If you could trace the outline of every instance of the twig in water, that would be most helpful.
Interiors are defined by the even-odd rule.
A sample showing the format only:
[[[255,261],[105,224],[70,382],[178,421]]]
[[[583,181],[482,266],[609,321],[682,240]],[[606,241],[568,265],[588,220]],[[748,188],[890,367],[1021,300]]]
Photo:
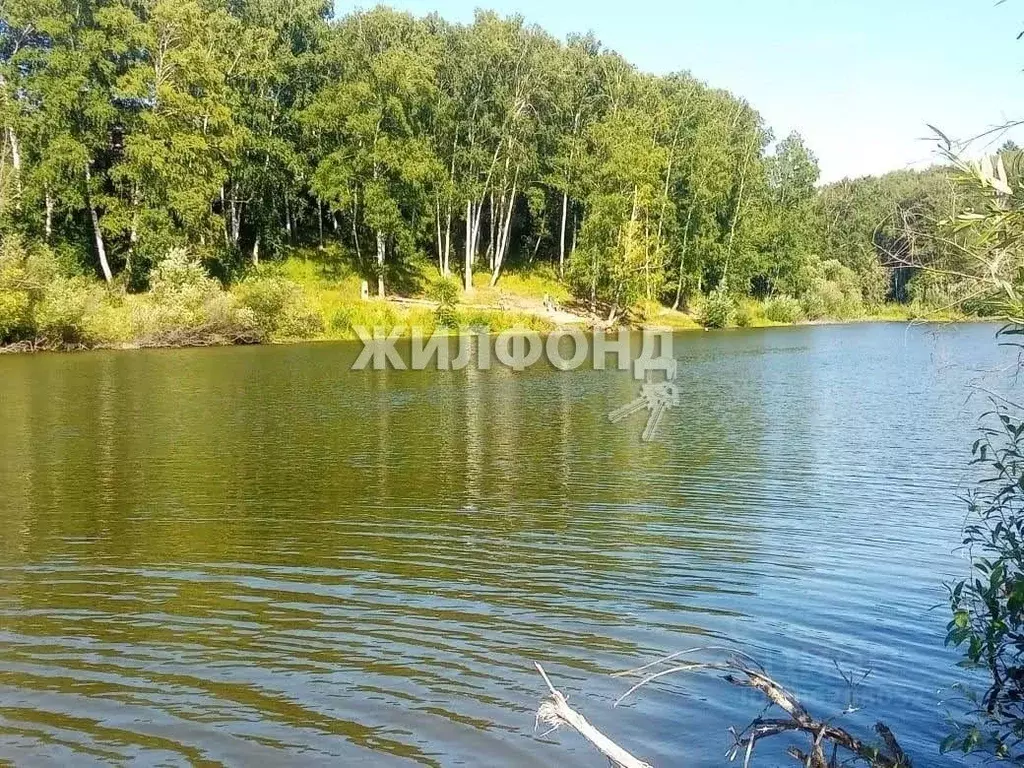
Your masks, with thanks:
[[[723,673],[723,679],[734,685],[752,688],[763,694],[768,701],[761,714],[739,733],[729,728],[735,742],[726,755],[733,762],[742,754],[744,768],[749,768],[756,745],[762,739],[787,734],[802,734],[809,739],[809,747],[806,753],[792,746],[786,752],[807,768],[833,768],[853,762],[863,763],[873,768],[911,768],[911,762],[889,729],[882,722],[874,726],[883,743],[879,747],[862,741],[829,721],[816,719],[794,695],[770,677],[761,665],[747,654],[723,647],[706,647],[682,651],[618,675],[629,675],[642,678],[616,704],[652,682],[676,673],[694,671]],[[540,665],[536,666],[551,692],[538,711],[537,720],[556,728],[567,723],[589,741],[618,768],[651,768],[603,735],[569,706],[564,696],[557,691]],[[670,664],[682,657],[708,651],[728,654],[728,658]],[[858,681],[839,670],[850,691],[851,708],[855,690],[870,673],[865,673]],[[773,718],[765,717],[772,708],[779,708],[786,717]]]
[[[537,714],[537,720],[551,726],[555,729],[566,723],[586,739],[611,761],[613,765],[622,768],[653,768],[650,765],[636,758],[613,742],[594,727],[581,715],[570,707],[564,695],[555,688],[540,664],[535,662],[535,666],[549,688],[550,697],[541,704]]]
[[[786,733],[806,733],[810,739],[810,752],[804,753],[795,748],[789,748],[789,754],[809,768],[830,768],[837,765],[837,752],[844,750],[873,768],[911,768],[911,764],[890,730],[881,722],[875,726],[885,745],[884,749],[864,743],[840,727],[815,719],[798,699],[774,680],[755,661],[756,669],[747,663],[749,655],[734,652],[727,661],[696,662],[677,666],[651,674],[643,673],[658,665],[679,657],[677,653],[623,674],[629,675],[644,674],[643,680],[627,692],[627,696],[657,679],[682,671],[726,671],[725,680],[734,685],[752,688],[761,692],[772,705],[782,710],[789,718],[770,719],[760,716],[738,735],[733,731],[735,743],[728,753],[730,760],[735,760],[740,753],[744,753],[744,766],[749,765],[755,745],[761,739]],[[831,745],[832,755],[830,759],[825,756],[825,744]]]

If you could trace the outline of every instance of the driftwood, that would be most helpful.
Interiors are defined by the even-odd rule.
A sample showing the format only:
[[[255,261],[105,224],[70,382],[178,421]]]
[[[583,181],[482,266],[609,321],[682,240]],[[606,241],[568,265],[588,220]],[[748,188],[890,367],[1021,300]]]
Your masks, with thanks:
[[[770,677],[756,660],[744,653],[725,648],[707,647],[681,651],[647,665],[615,675],[637,677],[641,679],[616,702],[616,706],[637,691],[659,679],[685,672],[721,673],[724,680],[731,684],[759,691],[769,701],[765,712],[740,732],[730,727],[735,743],[726,754],[731,762],[742,756],[744,768],[749,767],[756,744],[763,739],[786,734],[802,734],[808,741],[807,751],[790,746],[788,754],[807,768],[835,768],[853,761],[875,768],[912,768],[910,760],[889,728],[878,722],[875,728],[882,742],[881,746],[869,744],[828,720],[821,720],[811,715],[795,696]],[[537,719],[556,725],[568,723],[601,750],[615,765],[631,767],[645,764],[621,762],[604,748],[610,744],[616,754],[635,760],[629,753],[608,740],[568,706],[563,696],[554,689],[547,677],[537,664],[553,695],[542,706]],[[723,654],[725,659],[714,661],[678,661],[703,653]],[[785,717],[765,717],[769,710],[777,707]],[[569,713],[578,719],[578,723],[565,715]]]
[[[569,725],[598,749],[615,766],[622,768],[652,768],[650,765],[636,758],[624,749],[620,747],[590,724],[584,717],[570,707],[565,696],[555,688],[539,663],[534,664],[549,688],[550,697],[541,704],[537,714],[537,721],[550,725],[552,730],[564,725]]]
[[[163,348],[250,345],[259,344],[264,341],[263,336],[257,329],[230,323],[210,322],[194,327],[170,328],[143,336],[137,339],[130,346],[140,348]]]

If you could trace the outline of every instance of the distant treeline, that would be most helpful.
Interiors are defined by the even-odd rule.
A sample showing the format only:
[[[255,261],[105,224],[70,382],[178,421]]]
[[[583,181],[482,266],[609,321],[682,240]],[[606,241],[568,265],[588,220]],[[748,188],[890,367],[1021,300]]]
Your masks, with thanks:
[[[707,293],[791,298],[813,307],[897,299],[941,303],[958,299],[956,243],[940,227],[963,202],[949,171],[903,172],[816,188],[820,173],[814,156],[796,133],[777,142],[755,109],[742,99],[685,74],[646,75],[591,36],[571,36],[565,43],[518,18],[481,12],[466,26],[379,8],[331,20],[332,3],[321,0],[84,0],[74,3],[7,0],[0,19],[0,232],[47,245],[67,262],[136,291],[149,287],[151,267],[177,248],[185,248],[228,282],[250,263],[278,258],[295,245],[340,249],[383,294],[390,281],[424,258],[470,285],[473,270],[487,270],[497,282],[505,265],[550,261],[581,298],[616,311],[646,301],[681,307]]]

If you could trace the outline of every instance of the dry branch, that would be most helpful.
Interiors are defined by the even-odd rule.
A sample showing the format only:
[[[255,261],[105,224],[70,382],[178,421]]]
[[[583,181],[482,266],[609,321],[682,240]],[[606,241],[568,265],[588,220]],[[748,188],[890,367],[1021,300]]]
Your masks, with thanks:
[[[880,747],[866,743],[830,721],[819,720],[810,713],[798,698],[769,676],[762,666],[746,654],[719,646],[688,649],[635,669],[616,675],[639,677],[640,681],[626,692],[616,704],[650,683],[674,674],[693,671],[723,673],[723,679],[734,685],[758,690],[769,701],[765,712],[739,733],[731,729],[735,743],[726,754],[732,762],[742,755],[744,768],[749,767],[756,744],[762,739],[787,734],[800,734],[808,739],[808,752],[790,746],[788,754],[808,768],[833,768],[853,762],[863,763],[872,768],[911,768],[911,762],[890,730],[882,722],[874,726],[883,743]],[[538,663],[537,668],[547,684],[551,694],[538,711],[538,721],[557,727],[564,724],[570,725],[602,752],[614,765],[626,768],[651,768],[595,729],[581,715],[570,708],[564,696],[554,687]],[[724,660],[677,662],[681,657],[710,652],[729,654]],[[763,715],[773,708],[780,710],[786,717],[770,718]]]
[[[884,743],[884,748],[867,744],[840,727],[814,718],[797,698],[769,676],[762,667],[745,654],[734,652],[725,661],[695,662],[675,665],[657,672],[649,671],[684,656],[702,652],[727,650],[719,648],[702,648],[677,653],[648,665],[620,674],[624,676],[642,676],[641,681],[627,692],[626,696],[655,680],[683,671],[726,672],[723,679],[734,685],[752,688],[762,693],[772,706],[781,710],[789,717],[774,719],[759,717],[738,735],[734,734],[736,742],[727,755],[733,760],[742,753],[747,767],[756,744],[761,739],[788,733],[804,733],[810,742],[807,754],[791,747],[789,754],[809,768],[830,768],[836,764],[838,751],[843,750],[873,768],[911,768],[911,763],[891,732],[883,723],[877,723],[876,728]],[[826,746],[832,749],[832,757],[826,757]]]
[[[584,717],[569,706],[564,695],[555,688],[539,663],[534,664],[550,690],[550,697],[541,704],[537,714],[537,720],[551,726],[553,730],[563,725],[569,725],[594,746],[611,761],[613,765],[622,768],[652,768],[650,765],[636,758],[616,744],[590,724]]]

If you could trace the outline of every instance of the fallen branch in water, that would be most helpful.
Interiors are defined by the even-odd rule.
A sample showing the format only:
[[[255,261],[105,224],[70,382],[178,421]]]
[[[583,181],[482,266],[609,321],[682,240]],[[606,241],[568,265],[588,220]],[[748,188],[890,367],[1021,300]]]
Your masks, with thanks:
[[[884,743],[884,748],[867,744],[840,727],[814,718],[797,698],[769,676],[764,669],[748,655],[733,651],[726,661],[677,664],[652,672],[657,667],[668,664],[681,657],[712,650],[728,650],[716,648],[698,648],[677,653],[637,669],[621,673],[616,676],[638,676],[643,677],[617,703],[653,681],[679,672],[700,671],[724,672],[724,679],[734,685],[753,688],[765,696],[771,706],[781,709],[788,717],[784,718],[759,717],[738,734],[731,728],[736,744],[727,753],[730,760],[734,760],[742,753],[744,757],[744,767],[748,766],[757,742],[762,739],[787,733],[804,733],[809,739],[809,749],[806,753],[792,746],[788,754],[809,768],[830,768],[839,765],[839,751],[843,750],[872,768],[911,768],[911,763],[890,730],[882,723],[876,724],[876,729]]]
[[[555,688],[539,663],[534,664],[550,690],[550,697],[541,704],[537,714],[537,721],[545,723],[555,729],[563,725],[569,725],[592,744],[616,766],[623,768],[652,768],[650,765],[636,758],[612,741],[593,726],[581,715],[570,707],[564,695]]]
[[[830,722],[816,719],[794,695],[770,677],[756,660],[744,653],[721,647],[705,647],[682,651],[633,670],[615,675],[641,677],[640,681],[615,702],[616,706],[635,692],[657,680],[683,672],[722,672],[724,680],[736,686],[749,687],[762,693],[769,702],[765,712],[739,733],[730,727],[735,742],[726,755],[732,762],[742,755],[744,768],[749,767],[756,744],[763,739],[784,734],[802,734],[809,740],[807,752],[794,747],[788,748],[788,754],[807,768],[836,768],[851,761],[865,764],[871,768],[912,768],[911,762],[888,727],[881,723],[876,724],[875,729],[882,741],[882,746],[868,744]],[[563,695],[556,690],[538,663],[538,669],[551,691],[551,698],[545,701],[538,713],[538,720],[555,726],[569,724],[591,742],[616,765],[630,768],[646,766],[595,729],[580,715],[569,707]],[[682,658],[713,651],[729,653],[725,660],[677,662]],[[787,717],[771,718],[763,716],[773,707],[782,711]]]

